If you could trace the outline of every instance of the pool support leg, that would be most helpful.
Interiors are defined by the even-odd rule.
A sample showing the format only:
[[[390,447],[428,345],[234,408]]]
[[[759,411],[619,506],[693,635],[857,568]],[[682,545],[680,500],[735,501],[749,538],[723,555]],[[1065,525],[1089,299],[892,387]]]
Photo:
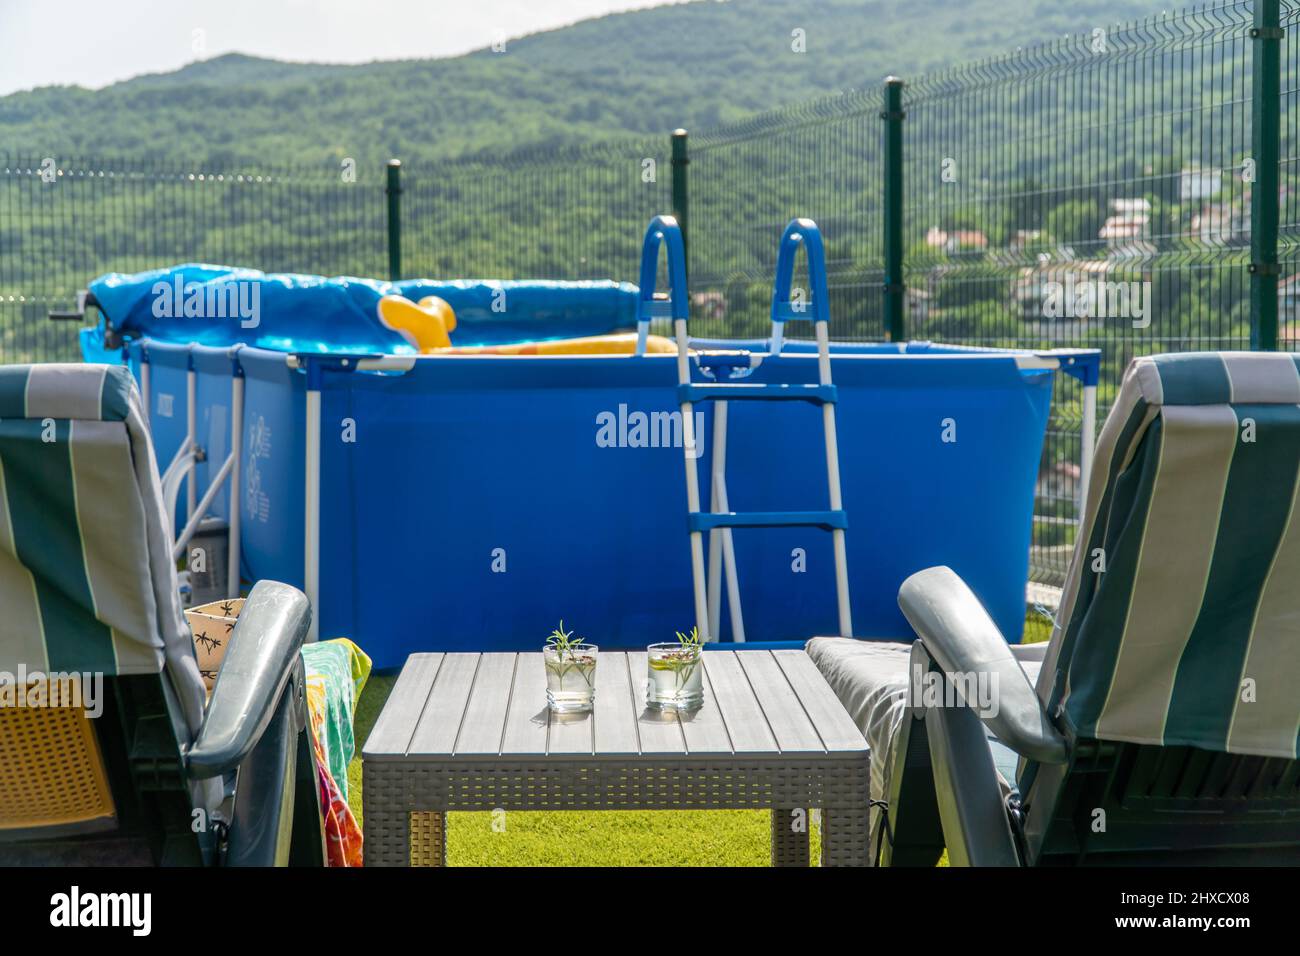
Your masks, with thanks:
[[[236,356],[232,363],[231,406],[231,450],[232,472],[229,479],[227,597],[233,599],[239,597],[240,585],[240,561],[242,512],[240,491],[241,486],[242,442],[244,395],[244,378]]]
[[[149,362],[147,348],[143,348],[141,352],[140,379],[140,384],[145,424],[151,425],[150,405],[151,385],[151,367]]]
[[[196,418],[197,388],[197,375],[191,359],[186,378],[187,400],[187,437],[191,446],[195,446],[197,426]],[[194,515],[197,503],[196,477],[197,459],[192,459],[188,465],[186,483],[187,504],[186,517],[188,523]]]
[[[311,607],[311,621],[307,640],[314,643],[319,637],[319,609],[320,507],[321,417],[320,369],[316,362],[308,365],[308,386],[306,392],[306,427],[304,555],[304,590]]]
[[[1090,475],[1095,451],[1097,402],[1097,385],[1084,385],[1082,415],[1080,465],[1081,470],[1080,481],[1080,497],[1078,508],[1080,523],[1086,505],[1090,482]]]

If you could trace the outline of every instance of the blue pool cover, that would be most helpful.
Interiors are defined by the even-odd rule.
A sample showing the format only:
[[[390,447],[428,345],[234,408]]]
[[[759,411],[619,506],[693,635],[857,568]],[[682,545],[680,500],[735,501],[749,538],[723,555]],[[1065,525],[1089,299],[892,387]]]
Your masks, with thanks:
[[[160,342],[193,343],[215,347],[245,344],[283,352],[414,354],[414,350],[400,335],[378,322],[376,307],[381,296],[398,293],[415,301],[433,294],[449,302],[457,316],[456,345],[467,346],[595,335],[631,328],[635,323],[637,287],[612,281],[412,280],[394,283],[371,279],[264,273],[257,270],[200,264],[187,264],[130,275],[112,273],[94,280],[88,289],[118,333]],[[83,330],[83,353],[103,360],[104,320],[97,327]]]

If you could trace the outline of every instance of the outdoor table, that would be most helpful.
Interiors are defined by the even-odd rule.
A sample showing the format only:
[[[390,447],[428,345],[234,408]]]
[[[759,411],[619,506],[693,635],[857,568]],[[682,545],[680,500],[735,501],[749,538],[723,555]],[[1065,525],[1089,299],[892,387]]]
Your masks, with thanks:
[[[705,651],[703,705],[691,712],[656,711],[645,706],[646,653],[601,652],[596,670],[594,710],[587,714],[553,714],[547,706],[541,653],[422,653],[409,657],[363,750],[365,863],[370,866],[444,865],[447,811],[675,809],[771,809],[771,864],[808,865],[812,807],[822,810],[822,865],[868,865],[869,748],[865,740],[804,650]]]

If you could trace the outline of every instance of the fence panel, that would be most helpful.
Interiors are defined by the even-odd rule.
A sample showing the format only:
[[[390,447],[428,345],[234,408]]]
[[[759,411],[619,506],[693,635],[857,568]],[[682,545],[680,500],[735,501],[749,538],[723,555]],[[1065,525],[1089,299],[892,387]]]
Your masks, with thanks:
[[[513,279],[613,279],[636,282],[642,235],[652,217],[671,210],[671,176],[668,162],[669,138],[665,136],[568,147],[532,147],[502,154],[484,153],[450,161],[409,165],[403,171],[402,218],[404,274],[409,277]]]
[[[1280,128],[1279,193],[1279,270],[1277,296],[1278,314],[1278,348],[1293,352],[1300,350],[1300,0],[1282,0],[1279,19],[1285,34],[1281,44],[1279,124]]]
[[[1125,366],[1133,356],[1167,351],[1247,348],[1250,342],[1251,106],[1251,3],[1220,2],[1192,10],[1105,29],[921,79],[905,88],[905,277],[908,288],[909,336],[964,344],[1039,348],[1077,346],[1103,349],[1098,421],[1104,418]],[[1043,583],[1061,584],[1078,520],[1080,391],[1072,379],[1059,384],[1038,484],[1032,576]]]
[[[382,171],[330,164],[317,167],[217,168],[143,160],[58,159],[35,156],[0,156],[0,362],[76,360],[78,353],[74,327],[46,320],[49,311],[72,309],[78,292],[93,278],[107,272],[133,272],[186,262],[202,262],[254,267],[268,271],[384,276],[385,237]]]
[[[766,114],[755,119],[690,137],[690,214],[689,247],[693,335],[750,337],[768,334],[771,295],[778,241],[787,222],[796,215],[813,218],[826,238],[833,335],[840,340],[868,341],[884,339],[883,252],[880,228],[882,95],[878,89],[849,93]]]

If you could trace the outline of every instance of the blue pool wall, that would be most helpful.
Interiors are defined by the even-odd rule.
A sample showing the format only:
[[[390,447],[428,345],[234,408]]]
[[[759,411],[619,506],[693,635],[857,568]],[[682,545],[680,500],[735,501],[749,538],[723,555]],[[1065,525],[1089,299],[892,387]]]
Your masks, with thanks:
[[[420,650],[536,650],[559,620],[603,647],[634,647],[669,638],[693,623],[682,448],[676,447],[599,447],[597,417],[677,412],[675,356],[539,357],[421,357],[404,373],[326,371],[322,391],[320,635],[354,638],[383,669]],[[903,579],[920,568],[946,563],[968,581],[1010,641],[1021,639],[1034,489],[1052,392],[1053,371],[1019,367],[1016,354],[912,343],[905,346],[835,345],[832,366],[839,393],[837,417],[855,637],[911,639],[895,597]],[[305,373],[288,365],[285,354],[244,346],[236,354],[245,382],[244,457],[239,477],[244,577],[303,584]],[[801,639],[837,631],[830,535],[814,529],[738,530],[734,538],[749,641]],[[828,507],[820,410],[797,403],[731,404],[727,475],[732,510],[810,510]],[[185,435],[185,370],[192,361],[198,375],[198,441],[210,450],[197,484],[205,488],[229,445],[230,349],[133,343],[128,354],[138,377],[142,348],[150,350],[152,429],[164,467]],[[749,381],[816,381],[815,356],[807,343],[790,343],[787,354],[764,361]],[[713,408],[705,402],[700,478],[707,508]],[[702,342],[696,345],[764,348],[765,342]],[[355,442],[342,440],[347,421],[354,423]],[[797,548],[804,553],[806,570],[797,572]],[[942,440],[949,420],[957,441]]]

